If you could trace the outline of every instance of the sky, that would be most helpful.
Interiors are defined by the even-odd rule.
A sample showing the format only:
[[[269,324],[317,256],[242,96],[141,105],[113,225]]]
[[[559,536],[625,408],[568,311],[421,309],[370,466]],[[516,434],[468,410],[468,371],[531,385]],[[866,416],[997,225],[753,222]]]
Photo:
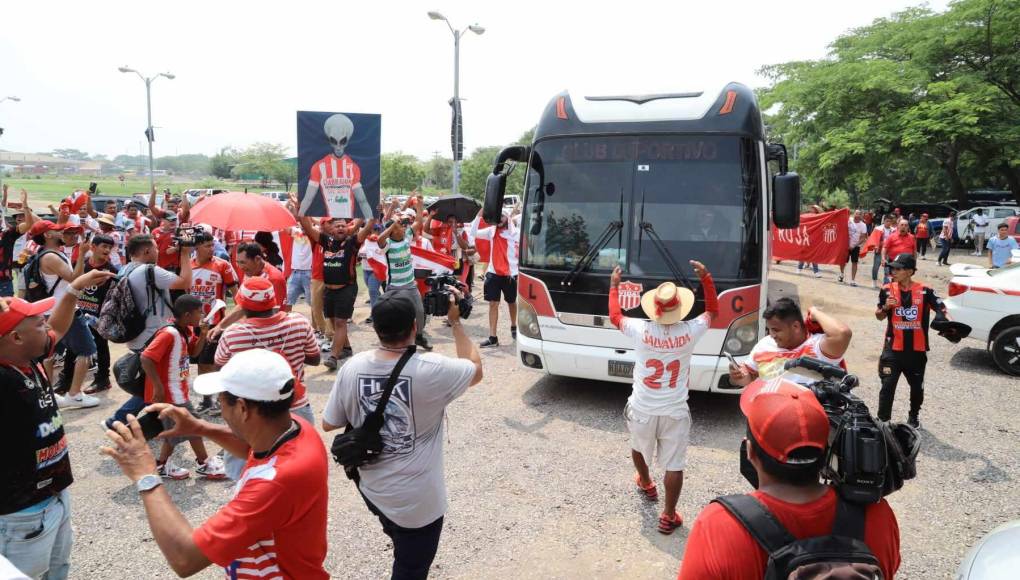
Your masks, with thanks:
[[[145,86],[136,75],[117,72],[125,64],[150,76],[169,70],[176,79],[159,78],[151,85],[156,156],[189,153],[213,154],[223,146],[244,147],[258,141],[282,144],[296,152],[296,110],[381,113],[383,152],[402,151],[423,158],[450,154],[450,110],[448,102],[453,92],[453,35],[444,22],[429,20],[428,10],[441,11],[458,30],[476,22],[486,28],[481,37],[468,31],[461,41],[460,81],[466,153],[477,147],[510,143],[535,124],[547,101],[564,88],[583,95],[710,90],[732,80],[759,87],[766,81],[755,74],[762,65],[825,57],[829,43],[843,33],[918,2],[895,0],[668,1],[568,2],[541,1],[487,2],[453,0],[360,2],[295,0],[276,2],[219,0],[166,2],[53,0],[45,2],[7,2],[0,13],[0,99],[11,94],[23,100],[0,103],[0,149],[27,153],[69,148],[112,156],[144,152]],[[948,2],[932,1],[928,6],[941,11]]]

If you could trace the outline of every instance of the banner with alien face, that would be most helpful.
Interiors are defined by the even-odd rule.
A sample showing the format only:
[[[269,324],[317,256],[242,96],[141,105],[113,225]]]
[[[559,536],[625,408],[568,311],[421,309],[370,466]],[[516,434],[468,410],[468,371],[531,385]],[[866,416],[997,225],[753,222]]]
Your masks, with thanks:
[[[297,118],[299,214],[304,216],[344,218],[361,217],[366,219],[372,216],[380,199],[381,115],[373,114],[297,111]]]

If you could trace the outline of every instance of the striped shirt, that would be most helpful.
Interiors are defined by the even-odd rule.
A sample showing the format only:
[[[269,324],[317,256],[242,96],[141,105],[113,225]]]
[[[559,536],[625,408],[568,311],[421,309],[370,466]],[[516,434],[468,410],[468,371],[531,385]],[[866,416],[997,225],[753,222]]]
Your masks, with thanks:
[[[388,277],[388,285],[397,286],[406,286],[415,284],[414,273],[411,251],[411,233],[408,229],[403,240],[397,241],[389,238],[382,249],[385,253],[387,259]]]
[[[222,367],[235,353],[258,348],[267,349],[278,353],[287,359],[296,376],[294,401],[290,407],[298,408],[308,404],[305,387],[303,383],[305,357],[319,355],[319,346],[310,323],[305,317],[295,313],[278,312],[268,318],[248,318],[227,328],[221,335],[215,357],[215,364]]]
[[[360,185],[361,179],[360,167],[346,154],[339,158],[330,153],[313,164],[310,172],[309,185],[313,187],[319,187],[327,207],[327,216],[347,218],[353,217],[353,187]]]
[[[160,329],[142,353],[143,357],[151,360],[156,366],[160,381],[163,386],[163,402],[184,406],[189,400],[190,392],[190,365],[189,348],[196,343],[197,339],[189,329],[185,337],[177,327],[171,325]],[[155,386],[151,377],[146,376],[144,398],[146,403],[154,402]]]

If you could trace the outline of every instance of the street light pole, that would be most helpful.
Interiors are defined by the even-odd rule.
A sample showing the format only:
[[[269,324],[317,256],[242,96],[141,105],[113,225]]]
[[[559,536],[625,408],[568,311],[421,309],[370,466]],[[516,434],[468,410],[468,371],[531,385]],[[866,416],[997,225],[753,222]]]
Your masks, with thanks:
[[[445,21],[454,38],[454,92],[451,104],[453,111],[453,140],[452,144],[453,154],[453,170],[452,193],[456,195],[459,191],[459,184],[461,175],[462,141],[462,127],[461,104],[459,96],[459,56],[460,40],[464,33],[469,30],[474,33],[480,35],[484,33],[485,29],[476,23],[463,30],[458,30],[452,26],[445,16],[435,11],[429,11],[428,15],[431,19]]]
[[[147,122],[146,137],[148,144],[148,160],[149,170],[150,192],[155,191],[154,178],[154,166],[153,147],[154,135],[152,122],[151,103],[151,85],[153,81],[160,77],[164,77],[170,80],[174,79],[175,75],[168,73],[160,73],[151,77],[146,77],[136,70],[124,66],[117,69],[123,73],[134,73],[142,79],[146,88]]]

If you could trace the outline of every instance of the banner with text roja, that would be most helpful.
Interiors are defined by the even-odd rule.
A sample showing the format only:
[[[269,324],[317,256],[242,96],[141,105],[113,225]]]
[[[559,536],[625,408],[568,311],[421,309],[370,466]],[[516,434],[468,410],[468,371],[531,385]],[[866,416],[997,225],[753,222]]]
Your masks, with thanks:
[[[361,217],[366,219],[375,214],[380,195],[381,116],[377,114],[341,113],[298,111],[297,118],[299,215],[306,216],[342,218]]]
[[[778,260],[790,260],[809,263],[841,265],[847,261],[849,250],[849,210],[847,208],[818,214],[801,214],[799,227],[791,229],[780,229],[773,227],[772,242],[772,258]]]

